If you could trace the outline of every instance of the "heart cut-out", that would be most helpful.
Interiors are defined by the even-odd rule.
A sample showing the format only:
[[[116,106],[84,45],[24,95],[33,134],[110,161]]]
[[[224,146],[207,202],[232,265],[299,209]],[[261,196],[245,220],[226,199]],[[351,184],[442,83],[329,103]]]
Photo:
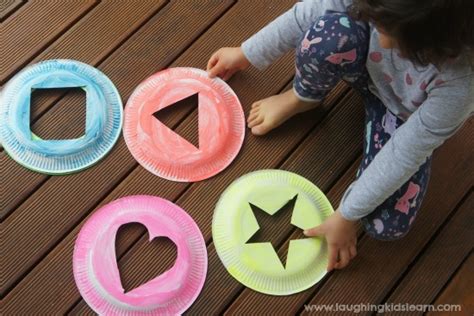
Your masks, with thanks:
[[[90,307],[100,314],[116,314],[139,315],[151,311],[161,314],[179,314],[186,310],[197,297],[203,286],[207,270],[207,255],[205,243],[199,228],[186,212],[171,202],[157,197],[147,196],[131,196],[114,201],[106,205],[99,210],[89,219],[81,230],[75,244],[73,263],[75,280],[81,294]],[[177,246],[177,256],[175,264],[168,270],[149,281],[127,292],[123,288],[121,281],[115,253],[115,242],[118,230],[121,226],[134,222],[141,223],[147,230],[151,242],[154,238],[167,237]]]
[[[140,241],[134,251],[126,254],[126,260],[121,260],[118,249],[124,244],[127,237],[127,233],[132,233],[139,234],[142,232],[147,232],[146,227],[139,223],[129,223],[121,226],[118,231],[115,242],[117,262],[122,286],[124,289],[125,293],[129,293],[135,288],[150,281],[156,277],[166,272],[172,268],[176,261],[177,257],[177,246],[167,237],[157,237],[152,240]]]

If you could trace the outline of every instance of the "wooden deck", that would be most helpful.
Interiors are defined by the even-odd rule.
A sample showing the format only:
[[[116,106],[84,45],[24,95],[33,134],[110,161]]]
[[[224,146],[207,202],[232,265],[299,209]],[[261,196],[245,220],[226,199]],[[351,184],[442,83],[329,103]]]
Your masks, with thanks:
[[[362,151],[364,109],[360,98],[344,84],[340,84],[329,96],[324,107],[309,114],[298,116],[267,136],[258,138],[247,133],[242,151],[232,165],[217,176],[198,183],[177,183],[164,180],[146,171],[133,159],[122,137],[107,157],[94,167],[70,176],[48,176],[29,171],[13,161],[1,149],[1,290],[3,315],[62,314],[89,314],[93,313],[81,298],[73,280],[71,259],[75,238],[82,225],[97,208],[119,197],[136,194],[157,195],[176,202],[195,219],[202,231],[208,247],[209,267],[206,284],[198,299],[188,311],[189,315],[237,314],[254,315],[268,314],[283,315],[305,313],[305,304],[375,304],[394,303],[427,304],[462,304],[462,313],[468,315],[474,313],[474,257],[472,253],[474,234],[474,196],[472,188],[474,181],[474,120],[470,120],[459,132],[435,152],[432,177],[428,193],[412,231],[402,240],[395,242],[380,242],[360,233],[358,256],[346,269],[330,273],[318,284],[302,293],[285,297],[267,296],[250,290],[233,279],[218,259],[211,236],[211,221],[215,203],[223,190],[239,176],[257,169],[278,168],[293,171],[311,180],[327,194],[333,205],[337,205],[345,189],[353,179]],[[2,37],[0,86],[27,65],[44,59],[65,58],[80,60],[98,68],[112,79],[125,102],[138,84],[150,75],[166,67],[185,66],[203,68],[212,52],[221,47],[239,44],[293,4],[294,0],[269,1],[233,0],[71,0],[59,1],[37,0],[3,0],[0,6]],[[132,288],[169,268],[174,258],[174,249],[170,243],[160,242],[149,244],[143,226],[130,225],[121,230],[117,242],[117,253],[125,288]],[[82,133],[84,123],[83,97],[75,91],[50,91],[35,95],[32,106],[32,128],[42,136],[64,138]],[[289,53],[266,71],[249,70],[228,81],[239,97],[247,113],[253,101],[285,90],[290,86],[293,74],[292,54]],[[180,109],[167,118],[167,123],[173,125],[178,133],[189,138],[195,133],[190,127],[198,112],[192,109]],[[273,226],[263,233],[275,237],[280,251],[284,251],[289,239],[298,233],[290,227]]]

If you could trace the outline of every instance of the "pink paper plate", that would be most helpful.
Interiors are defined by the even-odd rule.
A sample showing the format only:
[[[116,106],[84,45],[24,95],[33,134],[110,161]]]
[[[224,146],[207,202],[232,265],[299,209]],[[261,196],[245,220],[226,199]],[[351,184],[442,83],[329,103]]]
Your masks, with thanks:
[[[243,143],[245,131],[245,123],[244,114],[238,98],[228,85],[221,79],[210,79],[205,71],[192,68],[170,68],[154,75],[147,79],[138,86],[128,101],[125,111],[124,130],[124,137],[128,147],[135,159],[145,168],[154,174],[173,181],[192,182],[206,179],[218,173],[228,166],[237,155]],[[198,92],[198,100],[199,149],[157,119],[153,114],[160,110],[165,108]]]
[[[79,234],[75,244],[73,259],[73,267],[76,284],[83,298],[94,311],[102,315],[172,315],[181,314],[192,304],[199,294],[203,286],[207,271],[207,255],[206,246],[202,235],[197,225],[187,213],[176,205],[166,200],[151,196],[129,196],[112,202],[104,206],[93,215],[85,224]],[[150,241],[156,237],[166,236],[177,245],[177,258],[174,266],[167,271],[148,282],[126,293],[122,286],[118,269],[115,250],[115,238],[118,230],[123,224],[137,222],[143,224],[147,229],[150,237]]]

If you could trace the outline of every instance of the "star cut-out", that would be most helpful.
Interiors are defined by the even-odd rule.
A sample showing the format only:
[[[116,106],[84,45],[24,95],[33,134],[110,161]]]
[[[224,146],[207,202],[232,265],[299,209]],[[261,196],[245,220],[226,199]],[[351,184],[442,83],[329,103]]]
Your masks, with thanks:
[[[249,202],[249,204],[260,228],[247,240],[246,244],[270,242],[272,245],[273,249],[279,258],[284,268],[286,269],[287,258],[288,254],[288,249],[280,253],[276,250],[281,243],[283,241],[278,239],[282,237],[278,233],[268,234],[269,230],[265,228],[262,229],[262,225],[267,227],[276,226],[280,227],[280,229],[286,225],[291,225],[292,227],[296,227],[291,222],[291,216],[294,210],[297,198],[297,195],[296,195],[286,203],[272,215],[271,215],[261,208]]]

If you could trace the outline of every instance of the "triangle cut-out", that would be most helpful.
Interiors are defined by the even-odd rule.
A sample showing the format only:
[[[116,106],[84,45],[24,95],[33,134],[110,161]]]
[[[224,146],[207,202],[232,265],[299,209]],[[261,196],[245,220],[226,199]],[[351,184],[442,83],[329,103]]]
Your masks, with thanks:
[[[185,117],[195,109],[198,108],[199,100],[199,93],[195,93],[176,102],[168,106],[153,113],[153,116],[169,128],[175,131],[177,127],[182,120],[178,119],[178,117]],[[186,130],[190,130],[190,133],[187,135],[179,135],[198,149],[199,149],[199,115],[189,115],[186,119],[191,128]]]

